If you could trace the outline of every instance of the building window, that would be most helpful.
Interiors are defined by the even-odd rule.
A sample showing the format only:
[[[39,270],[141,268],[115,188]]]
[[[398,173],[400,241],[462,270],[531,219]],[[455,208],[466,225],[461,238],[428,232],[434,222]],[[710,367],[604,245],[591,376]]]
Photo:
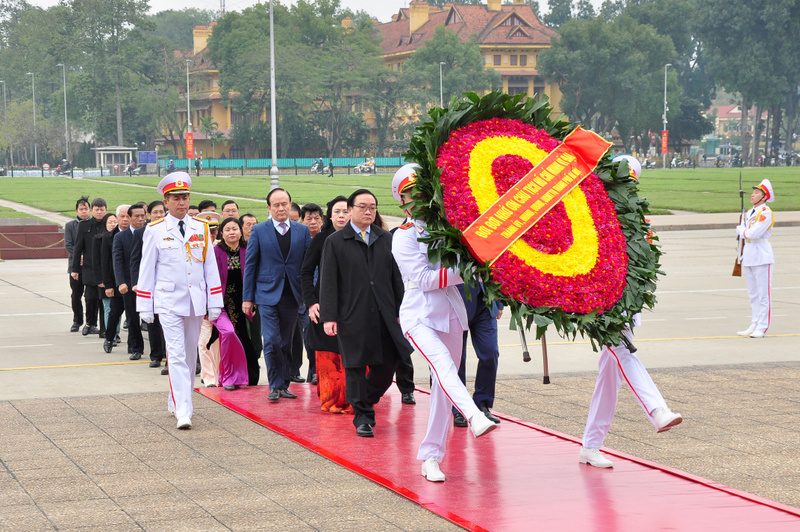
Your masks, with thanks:
[[[494,66],[500,66],[501,64],[501,55],[494,55],[493,58],[493,62]]]
[[[510,16],[512,17],[509,17],[501,23],[501,26],[517,26],[521,25],[521,23],[520,19],[515,16]]]
[[[461,22],[461,20],[457,12],[453,9],[447,19],[446,24],[447,25],[455,24]]]
[[[231,147],[230,150],[230,158],[233,159],[241,159],[245,158],[245,149],[242,147]]]
[[[528,92],[528,79],[523,77],[510,77],[508,83],[508,94],[514,96],[514,95],[523,94]]]
[[[488,65],[492,63],[492,56],[490,55],[486,55],[485,57],[484,55],[485,63],[486,64]]]
[[[510,65],[512,66],[516,66],[517,64],[517,55],[511,55],[510,58]]]
[[[519,58],[519,62],[520,66],[526,66],[527,64],[527,55],[520,55]]]

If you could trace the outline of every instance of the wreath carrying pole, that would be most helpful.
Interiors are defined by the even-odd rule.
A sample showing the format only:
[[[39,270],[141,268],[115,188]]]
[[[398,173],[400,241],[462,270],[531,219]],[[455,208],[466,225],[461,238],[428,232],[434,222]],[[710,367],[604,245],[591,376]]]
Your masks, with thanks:
[[[546,337],[546,333],[543,333],[541,337],[541,341],[543,364],[543,384],[550,384],[549,370],[547,348]]]

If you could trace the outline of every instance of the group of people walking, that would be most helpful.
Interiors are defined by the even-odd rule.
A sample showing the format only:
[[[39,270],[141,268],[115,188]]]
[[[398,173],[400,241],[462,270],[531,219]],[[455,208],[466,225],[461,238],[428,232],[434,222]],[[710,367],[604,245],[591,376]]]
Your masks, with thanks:
[[[435,483],[446,480],[441,468],[449,426],[469,427],[476,438],[497,428],[501,420],[492,413],[498,362],[497,322],[503,307],[484,303],[482,279],[461,279],[459,271],[428,260],[425,220],[415,219],[409,207],[419,166],[402,166],[393,179],[392,196],[405,207],[406,223],[390,232],[379,216],[377,197],[367,188],[330,199],[324,210],[316,204],[295,205],[288,190],[276,188],[266,196],[269,219],[260,223],[253,214],[240,215],[235,201],[225,201],[220,214],[211,200],[190,205],[191,177],[183,171],[169,174],[157,186],[164,200],[121,206],[109,214],[104,199],[78,199],[75,219],[65,228],[74,316],[71,331],[103,335],[103,349],[110,354],[120,341],[120,322],[125,312],[129,358],[137,361],[145,352],[140,323],[146,324],[152,368],[167,357],[170,388],[167,408],[176,415],[178,429],[191,428],[193,382],[199,369],[205,386],[223,386],[228,390],[260,384],[260,354],[264,354],[270,403],[297,398],[289,386],[307,381],[316,386],[322,412],[351,415],[358,437],[375,437],[376,405],[396,378],[403,404],[415,405],[411,353],[417,351],[430,368],[431,402],[427,431],[418,451],[422,476]],[[597,380],[578,461],[601,468],[613,465],[599,450],[610,428],[621,383],[626,382],[658,433],[678,425],[683,417],[671,411],[635,353],[632,329],[625,332],[628,343],[602,347]],[[771,283],[771,263],[762,249],[772,227],[772,214],[764,204],[775,197],[768,181],[754,188],[752,208],[737,231],[747,242],[743,256],[753,308],[753,324],[741,334],[762,338],[769,325],[769,302],[760,295]],[[464,369],[468,334],[479,359],[474,395],[467,392]],[[300,376],[303,347],[308,355],[308,377]]]

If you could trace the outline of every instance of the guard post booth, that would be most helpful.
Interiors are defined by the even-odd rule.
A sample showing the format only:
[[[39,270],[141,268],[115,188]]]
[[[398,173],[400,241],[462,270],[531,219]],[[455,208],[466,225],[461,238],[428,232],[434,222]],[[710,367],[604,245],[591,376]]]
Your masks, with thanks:
[[[92,148],[95,152],[97,167],[103,169],[103,173],[107,173],[111,175],[122,175],[127,173],[127,169],[132,159],[138,153],[138,148],[134,147],[112,146],[106,146],[102,147]]]

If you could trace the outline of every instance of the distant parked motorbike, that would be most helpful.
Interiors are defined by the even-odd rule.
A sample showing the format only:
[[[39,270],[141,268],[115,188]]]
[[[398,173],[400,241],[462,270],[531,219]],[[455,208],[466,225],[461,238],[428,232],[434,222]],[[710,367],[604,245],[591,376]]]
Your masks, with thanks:
[[[319,159],[312,164],[310,171],[313,174],[321,174],[328,171],[327,169]]]
[[[656,167],[656,162],[652,160],[648,160],[645,164],[645,169],[655,169]]]

